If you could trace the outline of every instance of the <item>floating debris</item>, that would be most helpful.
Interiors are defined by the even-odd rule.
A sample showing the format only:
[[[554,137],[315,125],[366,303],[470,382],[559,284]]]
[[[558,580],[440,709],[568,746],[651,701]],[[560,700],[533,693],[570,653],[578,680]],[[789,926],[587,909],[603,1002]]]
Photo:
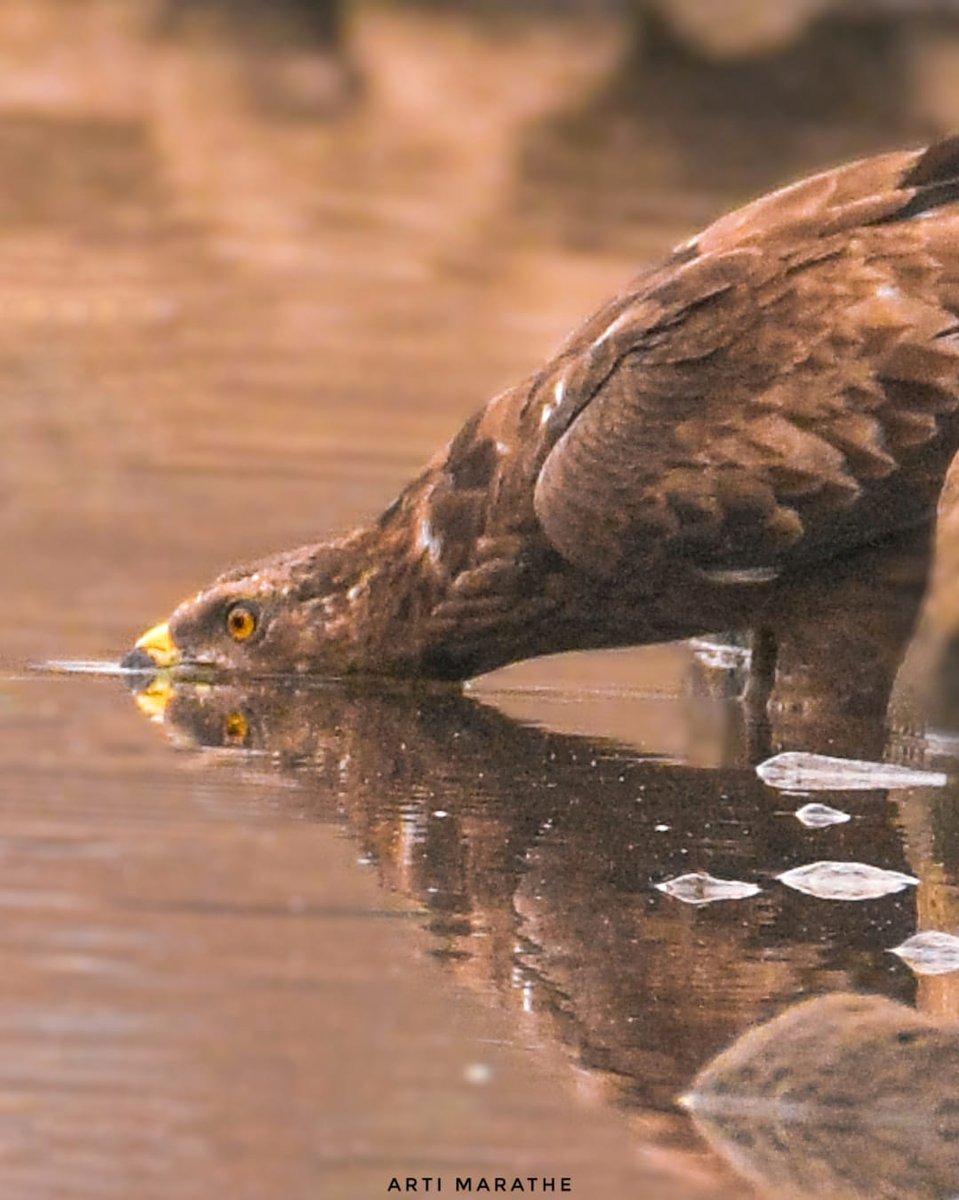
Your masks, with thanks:
[[[808,803],[795,811],[796,818],[807,828],[819,829],[847,822],[852,819],[850,814],[826,805],[818,803]]]
[[[802,752],[786,752],[768,759],[756,767],[756,773],[765,784],[780,790],[803,791],[842,790],[863,790],[946,786],[949,777],[941,772],[919,770],[888,763],[854,760]]]
[[[479,1086],[489,1083],[493,1076],[493,1070],[491,1066],[485,1063],[477,1062],[468,1064],[464,1069],[463,1074],[465,1081],[471,1084]]]
[[[919,882],[917,878],[899,872],[885,870],[866,864],[854,862],[821,861],[802,867],[793,869],[777,876],[778,880],[790,888],[821,899],[858,901],[876,898],[896,893]]]
[[[937,975],[950,973],[959,970],[959,937],[940,931],[924,931],[914,935],[890,951],[905,961],[915,973],[922,975]]]
[[[695,658],[708,667],[719,670],[729,670],[748,666],[751,659],[751,648],[747,645],[739,645],[729,642],[712,640],[705,638],[690,639]]]
[[[693,872],[656,884],[655,888],[685,903],[693,905],[703,905],[722,900],[744,899],[758,894],[762,889],[756,885],[742,881],[720,879],[703,872]]]
[[[946,730],[930,729],[926,731],[924,740],[928,751],[932,754],[954,758],[959,758],[959,733]]]

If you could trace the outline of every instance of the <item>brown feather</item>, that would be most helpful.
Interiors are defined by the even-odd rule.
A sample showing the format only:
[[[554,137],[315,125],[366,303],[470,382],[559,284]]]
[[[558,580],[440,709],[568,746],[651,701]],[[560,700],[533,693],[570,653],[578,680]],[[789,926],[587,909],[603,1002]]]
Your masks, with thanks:
[[[888,155],[809,179],[722,219],[694,241],[701,257],[676,269],[619,312],[611,326],[566,364],[567,394],[547,423],[554,438],[535,486],[535,510],[548,539],[574,566],[604,578],[642,573],[674,551],[704,568],[794,567],[876,539],[927,516],[936,500],[927,480],[901,479],[911,451],[943,434],[930,416],[955,412],[959,380],[955,313],[938,293],[939,277],[959,271],[959,205],[951,204],[952,175],[940,180],[935,166],[956,170],[955,151]],[[700,473],[687,499],[679,485],[692,466]],[[711,513],[714,540],[703,536],[702,511]],[[948,194],[949,207],[934,208]]]

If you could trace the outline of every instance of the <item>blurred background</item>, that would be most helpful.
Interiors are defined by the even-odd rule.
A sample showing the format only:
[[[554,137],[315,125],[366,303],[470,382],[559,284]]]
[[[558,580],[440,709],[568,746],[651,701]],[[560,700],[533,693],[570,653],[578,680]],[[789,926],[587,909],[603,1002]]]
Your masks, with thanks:
[[[4,0],[0,7],[0,969],[0,1192],[14,1200],[356,1199],[385,1194],[389,1176],[459,1170],[572,1174],[580,1197],[725,1200],[753,1194],[698,1143],[672,1102],[706,1058],[752,1022],[804,994],[843,988],[874,990],[954,1014],[956,981],[917,980],[888,950],[922,923],[957,926],[956,792],[836,796],[840,833],[807,829],[757,778],[742,740],[694,719],[679,700],[691,654],[680,646],[535,662],[501,672],[482,704],[460,696],[189,688],[165,714],[171,747],[113,681],[41,676],[24,668],[47,659],[117,660],[137,634],[228,565],[338,533],[375,515],[473,409],[538,365],[574,325],[638,271],[734,204],[812,170],[959,128],[959,0]],[[851,906],[780,887],[776,872],[830,855],[909,872],[921,885]],[[699,868],[764,889],[748,900],[696,908],[655,890],[665,878]],[[733,692],[728,671],[713,691],[720,708]]]
[[[0,12],[0,553],[6,569],[2,659],[117,657],[147,623],[225,566],[285,546],[318,539],[372,516],[473,408],[535,366],[582,317],[640,268],[731,205],[821,165],[922,140],[959,123],[959,5],[952,0],[447,0],[6,0]]]

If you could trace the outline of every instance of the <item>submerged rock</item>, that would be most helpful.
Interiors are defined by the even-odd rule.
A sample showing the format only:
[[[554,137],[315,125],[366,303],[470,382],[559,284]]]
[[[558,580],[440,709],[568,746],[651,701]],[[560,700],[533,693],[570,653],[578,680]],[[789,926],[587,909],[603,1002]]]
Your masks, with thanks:
[[[763,1194],[782,1200],[910,1200],[954,1197],[959,1173],[959,1027],[934,1023],[908,1007],[881,997],[838,993],[804,1002],[746,1033],[702,1069],[682,1101],[704,1138]]]

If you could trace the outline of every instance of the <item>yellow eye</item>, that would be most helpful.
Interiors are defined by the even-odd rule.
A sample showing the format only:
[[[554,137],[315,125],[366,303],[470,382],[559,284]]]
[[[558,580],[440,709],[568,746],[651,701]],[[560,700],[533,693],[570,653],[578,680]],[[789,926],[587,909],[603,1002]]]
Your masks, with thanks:
[[[228,745],[239,745],[245,741],[249,731],[248,721],[241,712],[233,712],[226,717],[223,731],[224,743]]]
[[[255,613],[247,606],[241,603],[231,607],[226,616],[226,623],[227,631],[234,640],[240,642],[248,640],[256,630],[257,622]]]

